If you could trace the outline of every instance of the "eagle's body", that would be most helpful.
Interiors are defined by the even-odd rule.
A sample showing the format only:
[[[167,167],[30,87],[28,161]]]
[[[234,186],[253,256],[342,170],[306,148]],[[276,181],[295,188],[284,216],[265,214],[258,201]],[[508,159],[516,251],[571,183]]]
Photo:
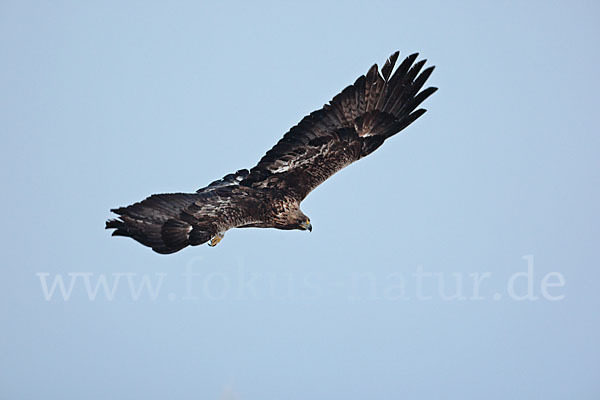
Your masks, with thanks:
[[[374,151],[388,138],[402,130],[424,113],[424,109],[413,110],[437,89],[420,90],[433,70],[433,66],[419,73],[426,61],[415,62],[417,54],[409,55],[392,74],[398,55],[397,51],[386,62],[380,73],[375,65],[320,110],[313,112],[294,127],[250,170],[240,170],[208,185],[193,194],[178,193],[154,195],[140,202],[127,207],[112,210],[120,218],[107,221],[106,228],[115,229],[113,235],[130,237],[160,253],[166,254],[175,252],[189,245],[209,244],[216,245],[228,229],[250,227],[312,230],[310,222],[300,209],[300,203],[312,190],[336,172]]]

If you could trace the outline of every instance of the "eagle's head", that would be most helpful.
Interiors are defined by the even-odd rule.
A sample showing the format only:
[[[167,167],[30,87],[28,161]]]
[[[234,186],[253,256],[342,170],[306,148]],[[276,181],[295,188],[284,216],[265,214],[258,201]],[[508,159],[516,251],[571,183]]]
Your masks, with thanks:
[[[298,223],[298,227],[297,229],[303,230],[307,230],[311,232],[312,232],[312,226],[310,222],[310,219],[304,215],[304,218],[299,220]]]
[[[280,214],[281,222],[274,227],[286,230],[305,230],[312,231],[312,226],[308,217],[298,208],[291,210],[284,214]]]
[[[312,231],[312,226],[308,217],[301,211],[298,202],[289,202],[284,204],[283,210],[273,215],[272,216],[273,227],[278,229],[287,230],[295,230]]]

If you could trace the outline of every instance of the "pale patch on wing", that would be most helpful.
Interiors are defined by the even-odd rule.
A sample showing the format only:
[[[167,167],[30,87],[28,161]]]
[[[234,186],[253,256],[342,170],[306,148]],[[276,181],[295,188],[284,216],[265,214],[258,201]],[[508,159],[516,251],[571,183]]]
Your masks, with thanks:
[[[288,164],[285,165],[273,170],[274,169],[270,169],[270,172],[275,173],[282,173],[287,171],[292,167]]]
[[[307,157],[302,157],[285,161],[281,161],[277,163],[276,168],[269,168],[268,170],[273,174],[284,173],[294,169],[300,166],[312,164],[317,156],[326,156],[330,150],[329,146],[325,146],[320,148],[315,148],[315,151],[320,150],[314,153]]]

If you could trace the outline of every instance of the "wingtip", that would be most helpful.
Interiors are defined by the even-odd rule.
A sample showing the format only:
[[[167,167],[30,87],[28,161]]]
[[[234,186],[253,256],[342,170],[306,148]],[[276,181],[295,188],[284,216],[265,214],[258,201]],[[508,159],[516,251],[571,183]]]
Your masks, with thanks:
[[[378,72],[378,66],[377,64],[373,64],[369,69],[366,75],[367,78],[375,76]]]
[[[390,55],[386,61],[386,64],[390,64],[392,66],[394,65],[398,58],[400,54],[400,51],[396,51]]]
[[[381,69],[381,72],[383,77],[385,81],[388,81],[392,71],[395,65],[397,60],[400,53],[398,50],[388,57],[388,58]]]

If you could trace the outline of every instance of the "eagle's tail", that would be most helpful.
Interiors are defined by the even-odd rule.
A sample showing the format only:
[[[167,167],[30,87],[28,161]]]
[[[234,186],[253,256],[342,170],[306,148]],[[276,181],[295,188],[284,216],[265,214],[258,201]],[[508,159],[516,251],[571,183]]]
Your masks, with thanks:
[[[166,194],[154,195],[138,203],[125,207],[110,210],[120,216],[116,219],[111,219],[106,222],[106,229],[115,229],[111,236],[125,236],[131,238],[161,254],[168,254],[176,252],[190,245],[198,245],[207,242],[212,235],[207,228],[203,230],[196,219],[182,211],[198,200],[198,195],[178,193],[174,194]]]

